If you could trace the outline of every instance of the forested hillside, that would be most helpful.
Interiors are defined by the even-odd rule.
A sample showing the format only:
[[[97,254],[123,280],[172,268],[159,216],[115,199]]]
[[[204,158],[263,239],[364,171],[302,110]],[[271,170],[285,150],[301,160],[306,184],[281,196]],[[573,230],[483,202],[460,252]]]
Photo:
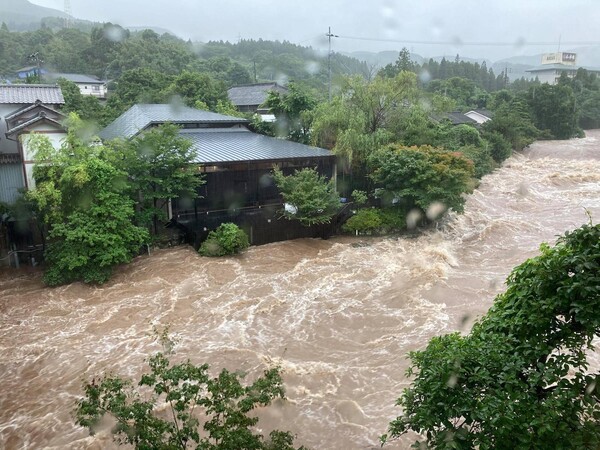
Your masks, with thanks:
[[[318,89],[322,89],[327,82],[328,58],[308,47],[304,47],[287,42],[242,40],[237,43],[222,42],[196,43],[185,41],[167,33],[160,35],[151,30],[132,32],[117,25],[105,24],[88,32],[73,28],[52,29],[48,27],[26,32],[12,32],[4,23],[0,32],[0,77],[10,78],[18,68],[32,64],[29,56],[37,51],[43,61],[44,67],[57,72],[84,73],[107,79],[115,79],[128,70],[142,68],[159,71],[166,75],[180,73],[185,70],[194,71],[210,71],[226,77],[222,80],[229,85],[268,80],[279,80],[284,82],[288,80],[303,81]],[[333,75],[367,73],[367,64],[346,56],[336,54],[331,59]]]

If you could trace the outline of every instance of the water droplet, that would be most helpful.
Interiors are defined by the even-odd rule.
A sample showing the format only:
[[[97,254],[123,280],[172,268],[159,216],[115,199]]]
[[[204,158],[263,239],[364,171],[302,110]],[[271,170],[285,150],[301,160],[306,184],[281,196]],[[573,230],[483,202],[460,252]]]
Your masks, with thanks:
[[[184,104],[183,99],[178,95],[173,95],[169,100],[169,104],[170,108],[173,113],[179,113],[184,106]]]
[[[452,43],[454,47],[459,48],[463,47],[463,43],[459,36],[454,36],[451,40]]]
[[[524,197],[528,195],[529,193],[529,189],[526,183],[523,182],[519,184],[516,191],[517,193],[518,194]]]
[[[427,208],[426,215],[429,220],[435,220],[439,218],[446,210],[446,205],[440,202],[434,202]]]
[[[264,188],[271,186],[273,183],[273,179],[272,175],[268,174],[265,174],[261,176],[259,180],[259,185]]]
[[[586,394],[590,395],[595,389],[596,387],[596,383],[597,382],[593,381],[586,387]]]
[[[456,374],[452,374],[448,380],[447,385],[448,387],[453,388],[456,386],[458,379],[458,378]]]
[[[438,19],[435,19],[432,24],[431,27],[431,31],[433,36],[437,38],[441,36],[443,28],[443,22]]]
[[[118,26],[114,25],[109,25],[104,28],[103,34],[105,38],[111,41],[115,42],[119,42],[125,39],[126,34],[124,29]]]
[[[314,61],[308,61],[305,66],[305,70],[311,75],[316,75],[320,69],[320,65],[318,62]]]
[[[421,211],[417,209],[412,209],[408,214],[406,219],[407,227],[410,230],[415,228],[422,217],[423,216]]]
[[[520,50],[526,45],[526,41],[523,37],[519,37],[515,42],[514,46],[515,50]]]
[[[284,86],[288,84],[289,77],[286,74],[282,73],[277,73],[275,80],[279,85]]]

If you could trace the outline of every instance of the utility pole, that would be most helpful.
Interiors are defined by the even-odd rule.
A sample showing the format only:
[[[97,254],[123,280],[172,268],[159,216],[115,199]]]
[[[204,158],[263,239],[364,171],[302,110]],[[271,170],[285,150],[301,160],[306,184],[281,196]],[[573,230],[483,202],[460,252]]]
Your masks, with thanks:
[[[64,13],[66,14],[65,21],[65,28],[70,28],[71,25],[72,13],[70,0],[64,0]]]
[[[39,52],[36,52],[28,56],[28,59],[34,62],[35,62],[35,66],[34,73],[37,78],[38,83],[42,81],[41,65],[45,62],[39,57]]]
[[[334,37],[340,37],[337,35],[335,35],[331,33],[331,27],[328,28],[328,32],[326,35],[328,38],[328,95],[329,103],[331,100],[331,53],[332,55],[331,48],[331,38]]]

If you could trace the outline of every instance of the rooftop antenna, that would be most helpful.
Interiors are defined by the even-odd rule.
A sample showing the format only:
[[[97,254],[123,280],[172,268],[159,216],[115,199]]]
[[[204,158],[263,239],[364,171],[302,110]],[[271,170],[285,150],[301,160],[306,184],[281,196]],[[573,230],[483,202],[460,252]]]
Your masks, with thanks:
[[[340,37],[337,35],[335,35],[331,33],[331,27],[328,28],[328,32],[326,35],[328,38],[328,99],[330,103],[331,101],[331,53],[332,55],[331,48],[331,38],[334,37]]]
[[[70,28],[71,24],[72,15],[71,4],[70,0],[64,0],[64,13],[66,14],[65,21],[65,28]]]

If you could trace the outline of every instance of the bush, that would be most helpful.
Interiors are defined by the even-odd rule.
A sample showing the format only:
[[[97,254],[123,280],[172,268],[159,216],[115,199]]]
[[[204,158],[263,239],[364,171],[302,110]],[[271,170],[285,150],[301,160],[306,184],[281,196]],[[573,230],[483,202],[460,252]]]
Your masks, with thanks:
[[[385,233],[394,232],[404,231],[407,226],[407,220],[405,211],[399,207],[392,207],[379,210],[379,215],[382,222],[381,227],[381,231]]]
[[[490,153],[489,148],[477,147],[470,145],[460,148],[460,152],[466,157],[472,161],[474,165],[474,174],[476,178],[481,178],[485,175],[492,172],[495,168],[496,164]]]
[[[362,209],[355,214],[354,216],[350,217],[342,227],[342,231],[349,232],[370,233],[376,231],[381,227],[382,221],[377,210],[375,209]]]
[[[354,190],[351,195],[352,200],[358,205],[361,206],[367,203],[368,199],[368,196],[366,192],[361,190]]]
[[[505,139],[503,135],[497,132],[493,131],[484,134],[485,139],[488,143],[488,147],[490,151],[491,156],[496,162],[500,163],[510,157],[512,153],[511,145],[509,141]]]
[[[236,254],[249,247],[248,235],[236,225],[232,223],[223,223],[216,230],[209,233],[208,238],[204,241],[200,247],[199,252],[202,256],[222,256]]]

